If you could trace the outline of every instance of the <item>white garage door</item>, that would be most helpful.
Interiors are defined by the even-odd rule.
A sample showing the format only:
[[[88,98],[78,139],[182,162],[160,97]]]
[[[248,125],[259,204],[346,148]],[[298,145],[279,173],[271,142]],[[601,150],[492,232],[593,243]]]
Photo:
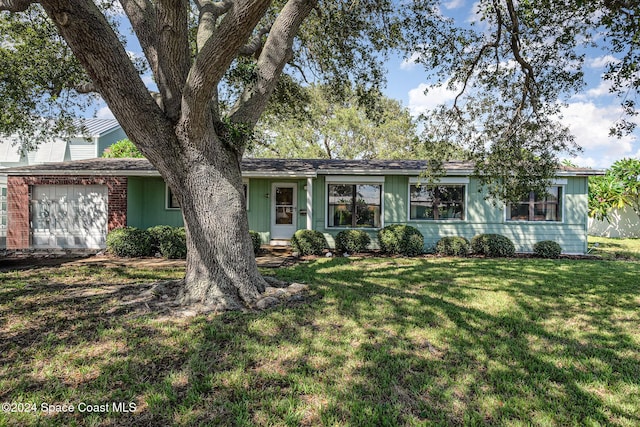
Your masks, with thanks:
[[[102,185],[41,185],[32,187],[31,206],[32,244],[34,248],[106,248],[106,238],[108,219],[107,187]]]

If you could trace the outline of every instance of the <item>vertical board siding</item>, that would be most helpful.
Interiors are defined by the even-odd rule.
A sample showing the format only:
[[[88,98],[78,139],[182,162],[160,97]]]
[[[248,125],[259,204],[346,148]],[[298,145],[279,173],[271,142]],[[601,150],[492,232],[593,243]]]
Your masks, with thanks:
[[[503,203],[486,200],[486,194],[482,189],[477,179],[471,178],[466,190],[466,204],[465,221],[411,221],[408,217],[409,193],[409,179],[405,176],[387,176],[385,180],[384,193],[384,226],[399,223],[414,226],[422,233],[425,239],[424,251],[431,251],[439,239],[448,236],[461,236],[470,239],[476,235],[486,233],[502,234],[512,240],[518,252],[532,252],[534,243],[544,240],[553,240],[560,244],[564,253],[585,253],[587,249],[586,231],[587,217],[587,177],[571,177],[567,179],[567,185],[563,187],[564,193],[563,221],[558,223],[546,222],[510,222],[505,220],[505,208]],[[334,247],[334,237],[340,230],[326,229],[324,218],[326,207],[324,180],[319,176],[314,193],[314,213],[323,212],[322,219],[316,213],[314,221],[315,228],[323,231],[331,247]],[[372,238],[372,249],[378,248],[377,230],[365,230]]]
[[[165,192],[165,184],[162,178],[152,178],[130,177],[128,187],[127,225],[139,228],[146,228],[157,225],[183,226],[183,218],[180,210],[174,209],[166,209]]]
[[[494,233],[504,235],[512,240],[518,252],[532,252],[534,243],[544,240],[553,240],[560,244],[564,253],[585,253],[587,249],[587,177],[569,177],[563,189],[563,221],[559,223],[551,222],[510,222],[505,220],[505,209],[503,204],[485,200],[485,193],[481,189],[477,179],[471,178],[467,187],[465,221],[410,221],[408,217],[409,199],[409,178],[405,176],[387,176],[384,183],[383,204],[383,220],[385,226],[396,223],[412,225],[421,231],[425,239],[425,251],[431,250],[440,238],[447,236],[462,236],[470,239],[480,233]],[[165,187],[161,178],[133,178],[129,179],[129,195],[128,216],[129,225],[145,228],[156,224],[182,225],[182,217],[179,210],[165,210]],[[294,182],[298,184],[297,229],[306,229],[306,216],[300,214],[300,210],[306,210],[306,179],[250,178],[249,183],[249,203],[248,216],[250,229],[260,233],[264,243],[268,243],[270,238],[272,200],[271,189],[274,182]],[[330,247],[334,247],[334,237],[342,229],[327,229],[326,224],[326,191],[325,178],[320,176],[313,180],[312,224],[314,229],[324,233]],[[378,248],[377,229],[364,229],[372,238],[371,249]]]
[[[271,187],[271,181],[264,179],[255,179],[253,178],[249,180],[249,199],[248,220],[250,229],[259,233],[263,243],[268,244],[270,239],[270,221],[271,201],[270,197]]]

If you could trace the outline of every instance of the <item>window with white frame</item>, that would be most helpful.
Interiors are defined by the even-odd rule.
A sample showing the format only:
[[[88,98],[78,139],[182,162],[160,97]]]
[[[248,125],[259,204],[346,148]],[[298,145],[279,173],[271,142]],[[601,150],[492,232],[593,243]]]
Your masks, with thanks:
[[[458,184],[446,184],[430,185],[410,184],[410,220],[465,220],[465,194],[466,186]]]
[[[327,204],[328,208],[327,227],[381,228],[382,202],[382,183],[328,183],[327,188]]]
[[[174,195],[168,186],[166,186],[166,209],[180,209],[180,206],[177,198],[175,194]]]
[[[558,222],[562,221],[562,210],[563,186],[553,186],[548,189],[546,194],[540,195],[532,191],[519,202],[508,205],[506,209],[506,221],[537,221]]]

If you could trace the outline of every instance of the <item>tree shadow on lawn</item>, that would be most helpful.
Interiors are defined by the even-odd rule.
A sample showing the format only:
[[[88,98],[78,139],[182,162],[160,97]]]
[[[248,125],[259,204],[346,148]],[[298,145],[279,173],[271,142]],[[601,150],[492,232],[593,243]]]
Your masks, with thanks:
[[[312,282],[311,296],[305,303],[279,307],[262,313],[235,313],[160,322],[157,315],[124,312],[106,313],[118,292],[65,298],[71,291],[81,295],[86,284],[36,284],[0,294],[4,302],[9,294],[14,304],[0,303],[0,310],[15,322],[26,318],[25,331],[0,326],[0,400],[72,403],[136,402],[135,414],[0,414],[9,425],[42,422],[47,424],[144,425],[318,425],[503,424],[507,422],[562,425],[632,425],[640,423],[640,346],[628,323],[638,325],[639,286],[627,279],[638,276],[635,264],[611,263],[611,270],[603,274],[597,263],[505,260],[333,260],[320,260],[276,271],[282,279]],[[134,292],[137,284],[122,287]]]
[[[315,277],[331,276],[328,294],[346,316],[356,321],[370,336],[370,341],[360,346],[357,355],[367,364],[360,370],[361,381],[336,397],[334,404],[358,423],[364,420],[387,421],[397,424],[420,422],[452,424],[472,423],[503,423],[510,419],[527,423],[637,425],[640,421],[640,368],[637,306],[640,302],[637,265],[629,264],[611,264],[602,269],[602,263],[578,263],[570,261],[468,260],[451,260],[407,264],[381,261],[382,267],[367,265],[356,282],[339,277],[335,263],[310,265]],[[345,266],[354,261],[336,261]],[[575,334],[573,328],[583,329]]]

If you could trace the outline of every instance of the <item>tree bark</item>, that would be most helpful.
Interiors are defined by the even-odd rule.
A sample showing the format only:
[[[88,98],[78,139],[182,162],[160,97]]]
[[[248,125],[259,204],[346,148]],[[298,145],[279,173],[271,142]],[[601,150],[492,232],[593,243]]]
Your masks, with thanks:
[[[235,150],[216,141],[203,142],[198,145],[218,148],[207,153],[205,158],[198,149],[187,153],[187,168],[161,171],[162,175],[178,178],[170,181],[170,187],[177,196],[181,205],[187,237],[187,256],[185,284],[178,301],[184,305],[202,304],[217,311],[236,310],[253,306],[266,285],[257,267],[250,237],[239,158]],[[208,133],[208,139],[218,140],[214,132]]]

